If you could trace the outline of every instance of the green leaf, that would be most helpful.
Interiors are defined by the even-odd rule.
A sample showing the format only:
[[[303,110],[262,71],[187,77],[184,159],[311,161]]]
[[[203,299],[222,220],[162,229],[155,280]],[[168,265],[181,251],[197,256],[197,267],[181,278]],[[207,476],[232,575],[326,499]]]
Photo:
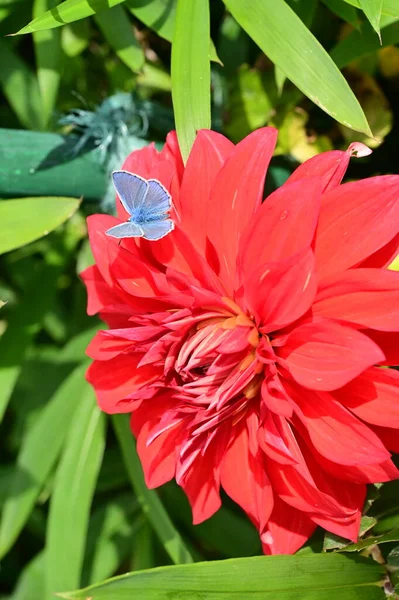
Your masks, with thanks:
[[[132,550],[132,541],[136,538],[142,523],[142,517],[137,518],[138,508],[137,502],[129,492],[112,499],[97,509],[91,518],[88,532],[82,580],[84,584],[88,584],[100,581],[112,575],[126,558]]]
[[[92,15],[117,5],[125,0],[66,0],[50,10],[47,11],[42,15],[34,19],[27,25],[17,32],[15,35],[30,33],[59,27],[67,23],[71,23],[78,20]]]
[[[36,60],[38,84],[41,97],[43,119],[46,126],[53,115],[61,77],[61,39],[59,30],[50,30],[46,31],[36,32],[33,36]],[[34,0],[33,7],[33,17],[38,18],[48,10],[54,7],[56,0]]]
[[[340,549],[344,548],[350,544],[350,541],[346,539],[331,533],[327,532],[324,537],[323,551]],[[359,537],[364,536],[368,531],[374,527],[377,522],[374,517],[366,516],[362,516],[359,532]]]
[[[155,491],[148,489],[145,483],[141,466],[140,461],[137,455],[135,443],[126,415],[112,415],[112,421],[124,460],[127,471],[132,485],[142,509],[158,536],[166,551],[175,564],[188,563],[192,562],[192,558],[179,533],[175,528]]]
[[[156,561],[154,556],[153,541],[153,529],[147,520],[143,519],[140,527],[135,537],[134,544],[134,549],[132,561],[133,569],[135,571],[153,568],[156,566]]]
[[[371,24],[373,28],[377,33],[380,37],[380,22],[382,10],[383,0],[359,0],[360,5],[363,11]]]
[[[247,10],[247,5],[240,0],[225,0],[226,6],[241,25],[271,60],[283,70],[286,75],[297,87],[323,110],[340,122],[350,128],[371,135],[367,121],[361,107],[345,79],[324,49],[291,8],[282,0],[252,0],[251,10]]]
[[[143,67],[145,60],[144,52],[133,32],[133,28],[132,24],[129,20],[123,7],[118,5],[106,11],[96,14],[95,19],[109,44],[113,48],[120,59],[134,72],[139,72]]]
[[[325,4],[332,12],[345,21],[350,24],[355,28],[358,29],[360,24],[360,21],[358,17],[358,14],[355,8],[347,4],[341,0],[322,0],[323,4]]]
[[[47,560],[46,565],[46,597],[51,598],[53,594],[63,589],[79,585],[84,556],[85,545],[89,520],[90,508],[105,445],[105,417],[97,406],[92,387],[87,387],[86,392],[81,400],[71,425],[56,476],[54,490],[51,499],[48,521],[46,541]]]
[[[70,218],[76,211],[80,204],[80,200],[74,198],[56,197],[41,197],[37,198],[28,198],[9,200],[0,200],[0,254],[12,250],[29,243],[46,235]]]
[[[399,529],[395,529],[380,536],[375,536],[367,538],[356,543],[352,544],[346,546],[339,551],[343,552],[357,552],[369,547],[373,545],[378,545],[384,543],[395,542],[399,541]]]
[[[89,43],[89,20],[81,20],[65,25],[61,31],[61,43],[63,51],[68,57],[75,57],[82,53],[87,47]]]
[[[177,0],[147,0],[143,2],[143,0],[126,0],[126,6],[138,19],[148,27],[156,32],[161,37],[170,42],[172,41],[175,22]]]
[[[37,79],[28,66],[22,60],[11,48],[8,40],[4,40],[0,38],[0,83],[4,94],[8,102],[20,121],[22,125],[30,129],[43,129],[44,123],[41,100]]]
[[[383,567],[375,562],[361,557],[348,557],[336,554],[312,554],[299,556],[275,556],[234,559],[173,567],[162,567],[121,576],[80,591],[60,594],[64,599],[119,600],[135,599],[146,600],[248,600],[330,600],[335,597],[341,600],[381,600],[383,593],[380,585],[384,577]]]
[[[52,303],[56,291],[57,279],[61,270],[61,265],[45,264],[38,271],[24,289],[24,297],[28,298],[30,302],[24,302],[16,307],[10,315],[7,328],[0,340],[0,422],[2,419],[21,369],[23,359],[32,339],[39,329],[45,315]]]
[[[4,555],[12,546],[29,517],[38,496],[58,457],[76,407],[87,390],[87,386],[84,375],[87,365],[77,367],[58,389],[34,424],[23,439],[12,478],[9,483],[8,496],[4,506],[0,526],[0,558]]]
[[[345,38],[339,42],[330,52],[331,57],[340,69],[354,61],[369,53],[375,52],[383,47],[392,45],[399,42],[399,22],[395,22],[381,29],[381,33],[382,45],[379,41],[370,25],[363,22],[361,33],[357,31],[353,31]]]
[[[25,567],[19,577],[15,588],[12,595],[12,600],[23,600],[42,599],[44,596],[44,580],[45,558],[45,554],[43,550],[33,558]]]
[[[382,14],[390,16],[399,17],[399,5],[397,0],[383,0],[382,9]],[[347,3],[357,8],[361,8],[361,0],[343,0]]]
[[[172,47],[171,67],[172,85],[172,96],[178,140],[183,159],[187,160],[198,129],[207,129],[211,128],[210,93],[210,76],[209,37],[210,33],[209,8],[208,0],[178,0],[175,29]]]

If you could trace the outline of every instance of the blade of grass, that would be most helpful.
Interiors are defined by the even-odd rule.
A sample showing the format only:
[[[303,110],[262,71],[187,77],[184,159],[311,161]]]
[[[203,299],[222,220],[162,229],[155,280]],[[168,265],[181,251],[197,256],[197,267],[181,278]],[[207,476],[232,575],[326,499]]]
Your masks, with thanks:
[[[140,72],[144,64],[145,60],[144,52],[133,32],[133,27],[123,7],[119,5],[108,10],[95,15],[95,19],[108,42],[122,61],[135,73]]]
[[[179,533],[174,526],[155,491],[148,489],[145,483],[140,462],[136,450],[135,442],[129,426],[129,422],[125,415],[111,415],[112,422],[121,450],[130,480],[138,500],[144,513],[158,536],[166,551],[175,564],[189,563],[192,562],[192,558]]]
[[[381,40],[380,31],[380,22],[382,10],[383,0],[359,0],[360,5],[364,13],[375,31]]]
[[[368,135],[372,135],[366,118],[360,105],[342,74],[322,46],[291,8],[282,0],[252,0],[250,11],[245,3],[240,0],[224,0],[227,7],[241,25],[271,60],[282,69],[288,78],[319,107],[338,121],[350,128]]]
[[[34,47],[35,51],[38,83],[42,102],[42,113],[45,126],[47,126],[52,117],[58,93],[59,85],[61,77],[61,31],[57,30],[40,31],[33,34]],[[35,19],[56,5],[56,0],[34,0],[33,7],[33,15]]]
[[[57,459],[76,408],[87,389],[84,375],[87,364],[76,368],[58,389],[28,433],[23,439],[12,478],[9,484],[7,498],[4,505],[0,525],[0,559],[8,552],[26,523],[33,508],[36,500]]]
[[[89,518],[90,508],[105,445],[105,416],[98,408],[91,388],[86,388],[86,392],[81,400],[69,430],[59,467],[58,466],[53,493],[51,498],[46,537],[46,598],[50,599],[59,590],[76,586],[80,584]]]
[[[175,28],[172,46],[171,71],[172,79],[172,97],[175,117],[176,129],[183,160],[187,160],[198,129],[209,129],[211,125],[210,94],[210,79],[209,36],[210,23],[208,0],[178,0]]]

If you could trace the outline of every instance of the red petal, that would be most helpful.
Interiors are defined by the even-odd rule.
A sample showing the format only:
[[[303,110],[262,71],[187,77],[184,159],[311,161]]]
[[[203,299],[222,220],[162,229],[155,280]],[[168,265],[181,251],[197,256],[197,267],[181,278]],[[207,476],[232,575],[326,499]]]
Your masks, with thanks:
[[[103,411],[111,414],[114,413],[131,412],[132,408],[132,402],[122,402],[131,394],[146,386],[150,383],[157,380],[162,374],[162,369],[154,368],[151,364],[138,368],[136,367],[142,355],[139,354],[135,355],[121,355],[106,362],[102,361],[94,361],[87,371],[86,379],[94,386],[99,406]]]
[[[228,495],[244,510],[259,529],[261,534],[265,531],[268,519],[273,507],[273,492],[267,475],[263,452],[259,448],[254,456],[251,450],[252,444],[258,445],[256,438],[251,441],[254,434],[252,426],[247,424],[248,420],[244,419],[233,428],[234,437],[223,458],[221,468],[221,485]]]
[[[366,156],[372,152],[364,144],[355,143],[350,145],[346,152],[336,150],[324,152],[306,161],[296,169],[287,181],[285,185],[307,178],[318,176],[323,180],[323,193],[332,189],[340,184],[348,166],[351,156]]]
[[[399,233],[391,241],[369,257],[359,265],[363,268],[385,268],[389,266],[398,255],[399,251]]]
[[[80,275],[85,284],[87,289],[88,299],[87,312],[89,315],[93,315],[104,310],[107,307],[122,304],[122,300],[118,295],[115,290],[108,285],[102,276],[97,266],[93,265],[84,270]]]
[[[273,510],[268,523],[268,532],[271,537],[270,543],[263,543],[263,549],[265,554],[293,554],[307,541],[314,531],[316,526],[305,513],[293,508],[281,500],[276,495]]]
[[[202,435],[198,435],[198,442],[190,439],[188,443],[194,448],[189,452],[194,452],[195,456],[187,470],[181,475],[181,469],[185,470],[184,462],[186,459],[181,460],[182,450],[181,451],[176,476],[177,482],[184,490],[189,500],[191,506],[193,517],[193,524],[198,524],[209,518],[218,510],[221,505],[221,501],[219,492],[220,486],[220,468],[222,457],[224,454],[228,438],[229,424],[224,423],[218,427],[217,431],[210,443],[204,448],[206,438]],[[191,461],[190,454],[187,459]]]
[[[137,449],[142,465],[147,487],[154,488],[162,485],[173,478],[175,474],[176,462],[176,449],[178,445],[181,431],[184,429],[184,424],[179,423],[163,432],[148,444],[148,440],[153,429],[157,426],[165,412],[173,406],[174,401],[171,395],[166,394],[162,394],[143,402],[138,408],[135,408],[131,418],[131,427],[137,439]]]
[[[380,347],[383,353],[385,358],[379,362],[380,364],[390,366],[399,366],[399,353],[398,334],[395,332],[383,332],[372,330],[364,330],[363,333],[367,335],[374,342]]]
[[[399,227],[399,176],[392,176],[369,177],[369,179],[345,184],[333,189],[323,196],[323,200],[316,237],[315,250],[319,271],[323,278],[354,266],[358,265],[368,257],[387,244],[397,235]]]
[[[111,238],[105,234],[106,230],[120,222],[114,216],[99,214],[88,216],[87,223],[90,244],[96,264],[102,276],[109,286],[113,285],[113,280],[110,272],[110,268],[108,256],[108,246],[111,245],[117,246],[118,242],[115,238]]]
[[[338,536],[342,537],[355,543],[358,541],[360,522],[362,514],[361,509],[363,502],[362,502],[359,509],[353,518],[349,519],[345,517],[341,519],[335,519],[316,515],[312,517],[313,522],[330,532]],[[363,492],[362,496],[363,500],[365,496]]]
[[[202,130],[198,132],[187,162],[180,192],[182,227],[193,243],[203,254],[205,253],[206,231],[208,212],[214,210],[210,203],[210,195],[211,189],[221,168],[234,149],[234,145],[226,138],[220,134],[207,130]]]
[[[353,329],[328,320],[317,320],[300,326],[293,330],[287,337],[284,345],[275,349],[277,354],[285,360],[291,374],[296,381],[305,387],[317,390],[333,390],[343,386],[369,367],[384,360],[384,356],[379,347],[363,334]]]
[[[240,236],[246,225],[261,204],[266,171],[273,153],[277,136],[277,130],[268,127],[254,131],[238,144],[219,172],[212,189],[208,209],[207,233],[216,250],[220,265],[220,276],[228,291],[232,291],[236,276],[236,261]]]
[[[344,405],[348,408],[363,421],[384,427],[399,428],[399,372],[391,369],[372,367],[364,373],[360,375],[354,380],[339,390],[334,392],[334,396]],[[399,438],[399,430],[397,434]]]
[[[388,427],[381,427],[373,425],[371,427],[376,434],[378,435],[385,447],[389,450],[394,453],[399,453],[399,435],[398,430]]]
[[[255,265],[286,259],[299,252],[311,245],[316,227],[320,205],[321,191],[321,183],[319,179],[313,178],[280,187],[267,198],[251,220],[242,236],[239,262],[243,273],[252,271]]]
[[[314,270],[314,256],[312,250],[308,249],[284,261],[267,263],[253,271],[243,281],[244,292],[250,312],[255,315],[257,323],[261,328],[262,333],[268,333],[281,328],[297,320],[309,309],[316,294],[317,286]]]
[[[349,321],[363,326],[385,331],[399,331],[399,272],[377,269],[365,269],[353,269],[333,276],[323,281],[323,285],[317,296],[313,309],[313,315]]]
[[[108,331],[98,331],[90,343],[85,352],[92,358],[96,360],[104,360],[106,361],[126,352],[135,345],[135,342],[119,337],[110,336]]]
[[[287,391],[297,406],[296,413],[306,428],[312,443],[318,452],[327,459],[342,465],[366,465],[385,462],[390,456],[377,436],[364,424],[355,417],[329,394],[321,392],[313,392],[287,384]]]
[[[332,189],[340,184],[348,166],[351,155],[343,151],[335,150],[322,153],[309,159],[299,166],[292,174],[284,185],[288,185],[294,182],[300,181],[304,179],[318,176],[322,178],[323,184],[323,193]]]

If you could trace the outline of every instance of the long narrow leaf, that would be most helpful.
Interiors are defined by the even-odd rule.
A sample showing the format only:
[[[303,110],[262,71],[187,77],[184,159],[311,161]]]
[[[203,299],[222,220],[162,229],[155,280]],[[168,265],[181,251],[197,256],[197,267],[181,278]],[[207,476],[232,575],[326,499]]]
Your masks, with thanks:
[[[109,44],[115,51],[121,60],[134,72],[139,72],[143,66],[145,61],[144,51],[133,33],[133,27],[129,20],[123,7],[118,5],[107,11],[101,12],[95,15],[95,19]]]
[[[80,200],[73,198],[44,197],[40,198],[29,198],[10,200],[0,200],[0,254],[4,253],[29,243],[47,234],[67,220],[75,213],[80,204]]]
[[[137,599],[144,600],[166,600],[170,599],[199,600],[290,600],[330,600],[334,598],[342,600],[381,600],[383,592],[380,586],[384,576],[383,567],[377,563],[360,557],[353,558],[337,554],[313,554],[298,556],[275,556],[246,558],[170,567],[163,567],[125,575],[77,592],[59,594],[64,599],[117,600]]]
[[[362,9],[372,26],[379,36],[380,33],[380,22],[382,10],[383,0],[359,0],[360,5]]]
[[[61,35],[59,30],[52,30],[43,32],[36,32],[33,36],[35,50],[37,70],[37,75],[43,110],[42,112],[45,125],[47,125],[53,114],[58,92],[61,75]],[[33,9],[33,14],[34,18],[39,17],[47,11],[55,6],[57,0],[34,0]]]
[[[390,16],[399,17],[399,4],[397,0],[383,0],[382,9],[382,14]],[[361,0],[343,0],[347,3],[357,8],[361,8]]]
[[[35,76],[28,66],[24,63],[20,57],[11,50],[8,41],[0,38],[0,83],[4,94],[13,110],[22,124],[28,128],[41,130],[44,126],[44,121],[41,110],[41,100],[38,83]]]
[[[286,75],[297,87],[323,110],[340,122],[352,129],[371,135],[370,129],[361,107],[342,74],[324,49],[291,8],[282,0],[252,0],[250,6],[240,0],[225,0],[226,6],[241,25],[271,60],[283,70]]]
[[[46,565],[46,598],[52,598],[55,592],[76,586],[80,583],[91,503],[105,445],[105,418],[97,406],[91,388],[86,388],[86,392],[73,419],[59,467],[57,471],[55,485],[51,499],[47,530],[46,549],[47,556]]]
[[[210,23],[208,0],[178,0],[175,29],[172,47],[171,72],[172,76],[172,97],[175,115],[176,129],[183,160],[187,160],[198,129],[209,129],[211,125],[210,96],[210,70],[209,47]]]
[[[67,23],[71,23],[78,20],[97,13],[117,5],[125,0],[66,0],[54,8],[46,12],[42,15],[34,19],[27,25],[17,32],[15,35],[30,33],[59,27]]]
[[[155,491],[148,489],[145,483],[140,462],[136,450],[135,442],[125,415],[112,415],[112,421],[119,443],[129,477],[132,485],[142,509],[158,536],[165,549],[175,564],[189,563],[192,562],[192,558],[179,533],[175,528]]]
[[[343,1],[344,0],[322,0],[323,4],[325,4],[332,12],[351,25],[357,29],[359,28],[360,22],[356,9]]]
[[[87,390],[87,385],[84,379],[85,366],[80,366],[74,370],[59,388],[47,405],[24,439],[17,460],[16,467],[9,485],[8,496],[3,509],[0,525],[0,558],[9,550],[28,519],[35,502],[52,468],[57,460],[76,407]]]

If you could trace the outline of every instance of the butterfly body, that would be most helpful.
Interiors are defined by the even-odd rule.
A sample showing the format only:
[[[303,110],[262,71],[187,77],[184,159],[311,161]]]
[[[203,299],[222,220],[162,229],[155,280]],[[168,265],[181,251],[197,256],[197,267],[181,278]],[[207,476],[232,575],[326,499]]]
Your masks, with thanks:
[[[159,181],[152,179],[147,180],[137,175],[124,171],[116,171],[112,174],[114,186],[124,208],[129,215],[127,222],[119,224],[107,230],[106,234],[112,237],[119,238],[141,237],[148,240],[155,241],[160,239],[169,233],[174,229],[174,224],[169,215],[172,203],[170,194]]]

